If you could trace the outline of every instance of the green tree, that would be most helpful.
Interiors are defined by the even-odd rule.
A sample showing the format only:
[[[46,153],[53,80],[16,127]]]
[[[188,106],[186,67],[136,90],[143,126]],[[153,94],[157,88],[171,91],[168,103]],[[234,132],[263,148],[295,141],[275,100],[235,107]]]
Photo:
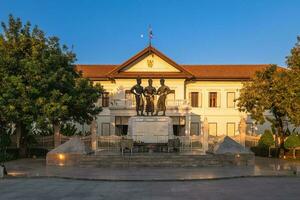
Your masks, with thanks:
[[[283,147],[283,142],[286,136],[284,129],[284,122],[288,121],[296,126],[300,126],[300,37],[298,37],[298,41],[291,51],[291,55],[287,57],[286,62],[288,66],[288,69],[279,68],[275,65],[271,65],[264,70],[257,72],[252,81],[245,83],[241,91],[241,94],[238,100],[238,106],[240,111],[247,112],[249,113],[251,117],[259,123],[264,123],[267,119],[276,130],[276,143],[279,136],[281,142],[280,147]],[[269,113],[272,117],[268,117]]]
[[[30,24],[28,21],[24,26],[19,18],[17,20],[10,15],[8,25],[2,23],[3,32],[0,36],[0,70],[1,74],[0,79],[0,113],[7,123],[11,123],[15,124],[16,130],[20,143],[20,149],[23,156],[26,152],[26,138],[36,115],[37,115],[38,108],[35,103],[37,98],[40,94],[38,89],[35,86],[39,84],[40,78],[39,73],[41,59],[44,46],[44,36],[40,30],[36,27],[32,30],[30,28]]]
[[[275,144],[275,143],[272,132],[269,130],[265,130],[264,134],[261,136],[258,142],[258,145],[259,147],[268,149],[271,146]]]
[[[279,68],[275,65],[271,65],[264,70],[256,72],[256,74],[252,81],[244,83],[242,90],[241,88],[240,96],[238,99],[238,104],[239,110],[245,112],[249,113],[251,117],[259,123],[263,123],[268,120],[276,130],[276,136],[280,137],[282,142],[284,139],[284,121],[289,119],[289,114],[288,110],[291,109],[291,103],[289,83],[290,81],[290,76],[281,68]]]
[[[41,108],[38,119],[38,123],[51,123],[53,127],[54,135],[59,135],[62,123],[70,121],[81,123],[90,123],[93,119],[101,110],[101,108],[95,105],[104,89],[98,84],[94,85],[90,80],[82,77],[80,73],[76,71],[74,63],[75,59],[75,54],[68,50],[67,46],[61,46],[57,37],[53,37],[48,40],[47,46],[49,47],[45,50],[46,57],[45,64],[47,73],[44,74],[42,87],[40,90],[42,95],[38,100],[38,106]]]
[[[291,80],[289,83],[289,91],[288,93],[291,100],[288,102],[292,103],[287,111],[290,119],[292,123],[299,126],[300,124],[300,36],[298,36],[296,45],[291,49],[291,54],[287,57],[287,61],[286,62],[289,69],[288,72],[289,79]]]
[[[0,70],[1,74],[0,79],[0,116],[6,123],[15,124],[17,134],[20,139],[20,150],[21,155],[25,155],[27,151],[27,142],[31,137],[33,125],[38,126],[52,124],[55,132],[58,133],[62,122],[71,121],[83,123],[89,123],[97,113],[98,114],[102,109],[95,104],[102,92],[102,87],[99,85],[93,85],[88,79],[82,78],[81,74],[76,71],[74,63],[76,59],[75,54],[64,45],[60,45],[58,37],[45,37],[45,33],[36,27],[32,29],[28,21],[24,26],[19,18],[16,19],[10,15],[8,25],[2,23],[3,32],[0,36]]]
[[[294,133],[292,134],[286,138],[285,142],[284,143],[284,147],[287,149],[292,149],[293,151],[293,158],[296,158],[295,152],[295,148],[300,147],[300,140],[299,135],[298,135]]]

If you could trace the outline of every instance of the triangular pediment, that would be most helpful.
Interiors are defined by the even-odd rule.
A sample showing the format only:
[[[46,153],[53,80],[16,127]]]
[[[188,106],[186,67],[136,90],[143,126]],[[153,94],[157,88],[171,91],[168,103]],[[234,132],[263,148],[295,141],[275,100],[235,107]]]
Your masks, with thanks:
[[[164,76],[166,75],[176,77],[192,78],[192,75],[182,67],[166,56],[151,46],[147,47],[134,56],[122,64],[112,71],[111,71],[109,75],[111,78],[118,77],[125,77],[131,75],[131,76],[135,75],[154,76],[160,75]]]
[[[149,55],[147,55],[143,58],[140,59],[128,66],[123,68],[121,71],[124,72],[176,72],[180,73],[180,70],[175,67],[164,60],[157,55],[153,53]]]

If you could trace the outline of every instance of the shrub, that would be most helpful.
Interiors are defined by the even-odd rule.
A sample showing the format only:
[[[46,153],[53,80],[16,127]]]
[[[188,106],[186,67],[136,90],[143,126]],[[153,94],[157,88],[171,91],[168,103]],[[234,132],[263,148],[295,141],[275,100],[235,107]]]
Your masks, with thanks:
[[[30,157],[34,156],[39,157],[46,157],[46,155],[48,152],[48,150],[43,148],[31,148],[30,147],[29,152]]]
[[[61,128],[61,134],[65,136],[69,136],[80,135],[80,132],[78,132],[76,126],[73,124],[68,123],[64,124]]]
[[[258,142],[258,146],[261,148],[265,148],[267,149],[271,146],[275,144],[275,142],[273,136],[273,135],[270,130],[265,130],[264,134],[261,136]]]
[[[295,134],[290,134],[292,135],[288,136],[284,143],[284,147],[287,149],[292,149],[300,146],[300,140],[299,136]]]
[[[269,149],[265,147],[253,146],[255,147],[251,147],[250,149],[255,155],[256,156],[268,157],[269,155]],[[271,156],[274,157],[278,157],[278,149],[272,148],[270,152]]]
[[[4,153],[0,154],[0,163],[5,162],[12,160],[18,159],[12,154],[7,153],[3,154]]]
[[[2,151],[0,154],[0,163],[3,162],[4,162],[16,159],[19,157],[19,149],[15,148],[10,148],[6,149],[6,151]]]
[[[0,152],[2,149],[2,151],[6,150],[6,149],[11,143],[10,135],[6,133],[2,133],[1,135],[0,133]]]

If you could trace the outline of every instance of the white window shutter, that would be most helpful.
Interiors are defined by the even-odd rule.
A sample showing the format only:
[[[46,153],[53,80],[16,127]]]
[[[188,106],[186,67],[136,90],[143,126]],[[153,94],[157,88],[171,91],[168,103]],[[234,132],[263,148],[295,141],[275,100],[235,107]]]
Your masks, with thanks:
[[[198,94],[198,107],[202,107],[202,94],[200,91]]]
[[[217,92],[217,107],[221,107],[221,92]]]

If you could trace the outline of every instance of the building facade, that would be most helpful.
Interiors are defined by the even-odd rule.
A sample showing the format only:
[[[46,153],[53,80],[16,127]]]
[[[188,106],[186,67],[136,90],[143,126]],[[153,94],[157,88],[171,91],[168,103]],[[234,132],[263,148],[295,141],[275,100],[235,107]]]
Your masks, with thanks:
[[[175,135],[180,136],[186,136],[201,135],[203,127],[202,125],[205,118],[207,119],[209,126],[209,135],[216,136],[226,135],[231,136],[235,136],[239,134],[239,123],[242,118],[246,119],[247,125],[247,134],[258,134],[269,128],[269,124],[260,125],[256,126],[246,113],[242,113],[238,111],[235,100],[239,97],[239,93],[244,81],[250,81],[256,72],[267,67],[269,65],[186,65],[178,64],[156,49],[152,45],[144,49],[120,65],[77,65],[77,70],[81,71],[83,76],[92,80],[95,84],[100,83],[103,87],[105,91],[98,103],[103,107],[103,111],[98,115],[96,122],[97,126],[97,135],[107,136],[114,135],[126,135],[128,127],[128,119],[132,116],[136,116],[134,95],[130,91],[131,87],[136,84],[136,77],[142,78],[142,87],[148,86],[148,79],[151,78],[156,89],[160,86],[159,78],[165,78],[165,84],[173,91],[168,96],[166,102],[167,109],[166,115],[171,117],[173,121],[173,130]],[[82,126],[83,131],[89,131],[89,126]]]

